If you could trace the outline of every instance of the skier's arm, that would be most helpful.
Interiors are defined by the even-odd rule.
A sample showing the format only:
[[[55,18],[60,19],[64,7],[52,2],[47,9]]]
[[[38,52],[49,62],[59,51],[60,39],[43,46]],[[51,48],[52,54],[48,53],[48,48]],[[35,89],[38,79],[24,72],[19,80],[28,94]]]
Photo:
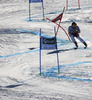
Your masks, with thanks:
[[[71,35],[73,34],[73,31],[71,26],[69,26],[68,30],[68,34]]]
[[[71,31],[71,27],[69,27],[68,30],[68,34],[71,35],[72,34]]]
[[[77,25],[77,33],[80,33],[81,32],[79,27]]]

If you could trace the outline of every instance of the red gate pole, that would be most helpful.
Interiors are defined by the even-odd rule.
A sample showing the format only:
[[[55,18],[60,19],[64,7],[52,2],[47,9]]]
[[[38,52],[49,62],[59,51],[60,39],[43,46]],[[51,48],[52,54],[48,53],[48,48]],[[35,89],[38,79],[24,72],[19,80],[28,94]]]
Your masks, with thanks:
[[[80,10],[80,0],[78,0],[78,6]]]
[[[68,0],[66,0],[66,10],[68,10]]]

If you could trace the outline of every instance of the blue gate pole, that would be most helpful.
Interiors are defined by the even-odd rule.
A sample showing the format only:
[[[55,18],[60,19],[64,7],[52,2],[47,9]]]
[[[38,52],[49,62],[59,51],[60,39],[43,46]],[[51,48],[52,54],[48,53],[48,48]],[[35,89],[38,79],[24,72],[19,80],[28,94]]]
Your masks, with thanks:
[[[43,14],[43,20],[45,20],[44,13],[44,7],[43,0],[42,0],[42,4]]]
[[[40,76],[41,74],[41,27],[40,30],[40,48],[39,53],[40,65]]]
[[[29,1],[29,22],[31,19],[31,15],[30,4],[30,0]]]
[[[55,42],[56,47],[57,57],[58,70],[58,73],[60,73],[59,63],[59,59],[58,52],[57,43],[56,32],[56,28],[54,27],[55,39],[56,44]]]

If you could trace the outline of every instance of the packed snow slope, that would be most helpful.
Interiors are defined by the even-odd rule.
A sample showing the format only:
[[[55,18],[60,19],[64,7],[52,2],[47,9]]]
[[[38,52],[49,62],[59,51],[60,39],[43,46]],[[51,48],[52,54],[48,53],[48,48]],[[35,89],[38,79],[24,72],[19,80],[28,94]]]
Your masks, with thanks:
[[[68,10],[65,10],[62,20],[61,24],[60,24],[66,31],[67,33],[68,28],[74,20],[77,24],[78,24],[81,30],[80,36],[86,41],[88,45],[88,49],[84,49],[83,50],[84,46],[81,42],[77,40],[79,47],[79,49],[75,50],[72,49],[75,47],[73,43],[69,41],[66,35],[62,29],[60,27],[59,29],[57,37],[58,52],[59,58],[59,62],[60,72],[58,75],[57,54],[55,50],[41,50],[42,59],[41,60],[42,74],[40,77],[39,64],[39,44],[40,46],[39,39],[40,29],[41,27],[42,34],[43,36],[47,36],[49,37],[54,36],[54,27],[58,28],[55,24],[46,20],[42,21],[43,17],[41,3],[35,3],[30,4],[31,6],[31,20],[30,22],[28,18],[29,16],[29,1],[27,0],[0,0],[0,100],[92,100],[92,1],[90,0],[81,0],[80,5],[81,3],[81,7],[79,10],[77,4],[77,0],[69,0],[69,5]],[[61,13],[63,9],[66,5],[66,0],[43,0],[44,2],[44,8],[45,18],[49,18],[52,19],[54,18]]]

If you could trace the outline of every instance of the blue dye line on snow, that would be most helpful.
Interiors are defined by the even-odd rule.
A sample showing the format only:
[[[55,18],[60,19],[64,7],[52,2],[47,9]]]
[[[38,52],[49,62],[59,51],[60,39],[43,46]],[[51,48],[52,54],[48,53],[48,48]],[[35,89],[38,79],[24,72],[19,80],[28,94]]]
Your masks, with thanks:
[[[87,63],[92,63],[92,61],[87,61],[83,62],[81,62],[70,64],[66,65],[62,65],[59,67],[63,67],[72,66],[79,65]]]
[[[84,79],[73,77],[62,76],[58,76],[59,74],[54,71],[58,70],[58,68],[57,67],[53,67],[55,68],[47,69],[47,72],[42,72],[42,75],[45,77],[49,77],[58,78],[72,80],[83,81],[92,82],[92,80],[90,79]],[[79,65],[87,63],[92,63],[92,61],[83,61],[85,62],[80,62],[66,65],[61,65],[60,68],[62,67],[66,67]],[[61,71],[61,73],[62,73],[62,72]]]
[[[39,14],[35,16],[30,17],[32,18],[31,19],[30,21],[29,18],[28,18],[24,21],[31,22],[29,21],[33,22],[47,22],[47,20],[35,20],[33,19],[41,16],[43,16],[43,14]],[[53,12],[47,13],[44,15],[52,14],[61,13],[63,11],[55,11]]]
[[[10,57],[19,55],[28,53],[35,52],[39,51],[39,49],[35,49],[37,50],[32,50],[19,53],[12,54],[3,56],[0,56],[0,58]],[[40,36],[40,33],[33,31],[26,30],[22,29],[17,29],[16,31],[20,32],[24,32],[31,33],[35,35]],[[59,46],[64,45],[66,43],[62,41],[64,40],[60,39],[56,39],[63,42],[62,44],[58,45]],[[51,36],[43,34],[42,35],[42,36],[47,37],[51,37]]]
[[[34,50],[24,52],[12,54],[3,56],[0,56],[0,58],[10,57],[19,55],[24,54],[31,53],[32,52],[36,52],[40,50],[38,49]]]
[[[31,22],[48,22],[45,20],[34,20],[34,18],[36,18],[40,16],[43,16],[43,14],[38,14],[38,15],[31,17]],[[73,11],[82,9],[86,10],[84,9],[88,9],[92,8],[92,6],[88,6],[90,7],[83,7],[79,9],[80,8],[69,9],[66,11]],[[44,14],[46,15],[51,14],[55,14],[63,12],[61,11],[53,11],[55,12],[51,12]],[[30,22],[29,18],[28,18],[24,21]]]
[[[46,72],[42,73],[44,77],[45,76],[57,78],[68,79],[74,80],[85,81],[92,82],[92,80],[88,79],[84,79],[76,78],[72,77],[74,78],[70,77],[63,76],[59,76],[53,71],[57,70],[57,66],[56,68],[52,68],[50,69]],[[0,56],[0,58],[10,57],[18,55],[25,54],[33,52],[36,52],[40,50],[38,49],[34,50],[18,53],[13,54],[2,56]],[[92,63],[92,61],[84,61],[86,62],[73,63],[75,64],[62,65],[59,67],[65,67],[78,65],[88,63]],[[25,29],[21,29],[16,31],[25,32],[31,33],[38,36],[39,36],[39,33],[34,31],[24,30]],[[62,41],[64,40],[58,39],[56,39],[63,42],[64,43],[60,45],[64,45],[66,43]],[[50,37],[50,36],[43,34],[42,35],[42,36],[49,37]],[[59,44],[58,46],[60,46]]]

